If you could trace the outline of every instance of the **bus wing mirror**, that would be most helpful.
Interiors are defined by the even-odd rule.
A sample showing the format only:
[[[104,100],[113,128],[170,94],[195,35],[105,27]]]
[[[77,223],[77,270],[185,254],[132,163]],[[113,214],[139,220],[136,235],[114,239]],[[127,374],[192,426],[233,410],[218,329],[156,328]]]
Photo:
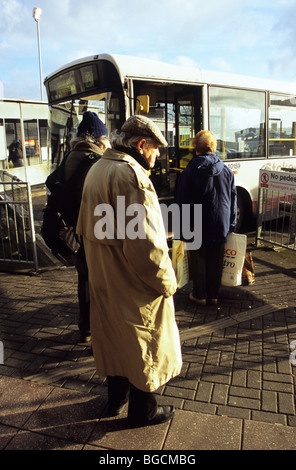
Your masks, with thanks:
[[[149,95],[138,95],[136,99],[136,114],[140,114],[143,113],[148,114],[149,112]]]

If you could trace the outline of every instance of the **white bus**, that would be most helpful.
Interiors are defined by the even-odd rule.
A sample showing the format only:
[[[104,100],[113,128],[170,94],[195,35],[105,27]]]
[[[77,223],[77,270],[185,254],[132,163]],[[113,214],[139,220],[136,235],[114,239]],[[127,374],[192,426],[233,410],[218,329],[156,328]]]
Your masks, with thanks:
[[[50,153],[49,118],[50,114],[47,102],[5,98],[0,100],[0,170],[4,170],[24,181],[29,181],[32,185],[44,183],[46,176],[52,167]],[[14,159],[14,149],[17,142],[19,149],[20,158]]]
[[[193,154],[192,139],[200,129],[210,129],[216,136],[218,143],[218,154],[234,172],[238,192],[239,228],[243,229],[243,224],[257,209],[259,168],[275,169],[296,167],[296,84],[202,70],[198,68],[187,68],[136,57],[101,54],[74,61],[46,77],[45,82],[51,113],[52,151],[53,159],[58,161],[68,147],[70,138],[76,130],[85,110],[92,109],[98,113],[110,132],[121,127],[126,118],[133,114],[144,113],[159,125],[169,144],[168,148],[163,149],[151,176],[160,199],[173,198],[177,174],[187,165]]]

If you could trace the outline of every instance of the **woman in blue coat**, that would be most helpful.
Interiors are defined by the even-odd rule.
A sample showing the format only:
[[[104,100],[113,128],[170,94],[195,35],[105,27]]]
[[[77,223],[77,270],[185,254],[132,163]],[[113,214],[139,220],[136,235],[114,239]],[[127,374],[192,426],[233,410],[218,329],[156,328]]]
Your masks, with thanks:
[[[221,283],[224,248],[228,232],[235,230],[236,222],[236,200],[237,196],[233,172],[216,156],[217,142],[213,134],[209,131],[200,131],[196,136],[194,141],[195,155],[180,176],[178,182],[176,194],[176,200],[182,211],[182,204],[190,204],[190,220],[185,220],[185,224],[190,224],[191,233],[195,233],[199,229],[200,220],[194,220],[193,205],[202,204],[202,243],[199,250],[189,250],[192,279],[193,283],[193,292],[189,295],[190,299],[199,305],[205,305],[207,300],[214,305],[218,303],[218,293]]]

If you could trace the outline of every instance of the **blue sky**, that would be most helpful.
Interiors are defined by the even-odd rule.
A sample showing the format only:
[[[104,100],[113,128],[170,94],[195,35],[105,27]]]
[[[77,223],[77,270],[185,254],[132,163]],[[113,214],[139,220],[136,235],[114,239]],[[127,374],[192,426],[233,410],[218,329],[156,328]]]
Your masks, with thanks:
[[[296,29],[295,25],[296,9],[296,0],[205,0],[152,0],[148,2],[140,0],[58,0],[38,0],[34,3],[30,0],[0,0],[0,90],[5,98],[40,99],[39,63],[38,58],[37,27],[32,15],[34,7],[40,7],[42,11],[40,30],[43,78],[64,64],[81,57],[102,53],[115,53],[147,57],[179,65],[193,65],[206,69],[258,76],[296,82]]]

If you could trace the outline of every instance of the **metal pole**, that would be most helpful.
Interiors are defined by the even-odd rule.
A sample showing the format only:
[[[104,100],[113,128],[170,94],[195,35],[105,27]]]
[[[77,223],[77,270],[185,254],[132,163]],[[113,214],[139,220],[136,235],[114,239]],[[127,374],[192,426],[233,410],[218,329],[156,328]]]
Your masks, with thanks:
[[[42,102],[43,100],[43,90],[42,75],[42,71],[41,54],[40,38],[39,21],[36,21],[37,25],[37,33],[38,45],[39,57],[39,61],[40,79],[40,83],[41,97]]]
[[[33,256],[33,261],[35,268],[36,273],[38,270],[38,259],[37,248],[36,237],[34,220],[33,207],[32,199],[31,186],[29,182],[27,182],[27,188],[28,204],[28,208],[30,224],[31,236],[32,240]]]
[[[25,181],[28,182],[27,162],[26,154],[25,139],[24,123],[23,118],[22,108],[22,104],[20,101],[19,105],[20,109],[20,121],[21,133],[22,145],[23,157],[25,173]]]

